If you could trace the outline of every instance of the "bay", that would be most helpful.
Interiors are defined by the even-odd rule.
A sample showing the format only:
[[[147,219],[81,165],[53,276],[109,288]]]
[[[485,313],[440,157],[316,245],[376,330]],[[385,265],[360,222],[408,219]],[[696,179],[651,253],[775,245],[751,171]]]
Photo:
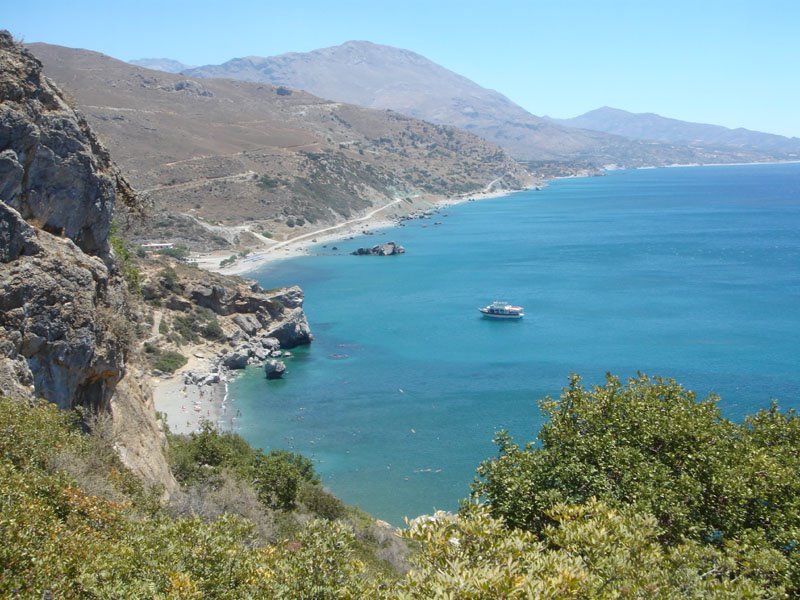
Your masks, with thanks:
[[[295,351],[284,380],[267,382],[255,367],[233,382],[229,392],[241,411],[240,433],[257,447],[294,449],[312,457],[327,486],[338,496],[391,523],[438,509],[454,509],[467,494],[478,463],[495,453],[491,437],[502,428],[524,441],[534,438],[542,421],[536,400],[558,394],[572,372],[581,374],[587,383],[601,383],[607,371],[625,378],[640,372],[674,378],[701,396],[717,393],[724,416],[738,420],[777,399],[783,409],[800,406],[800,164],[781,164],[619,171],[602,177],[554,181],[547,189],[445,208],[431,219],[414,220],[400,227],[314,249],[317,255],[282,261],[250,275],[267,288],[299,283],[306,293],[306,311],[316,338],[312,346]],[[502,323],[482,318],[476,309],[498,298],[525,306],[526,318]],[[394,257],[350,257],[353,249],[390,240],[406,246],[407,254]]]

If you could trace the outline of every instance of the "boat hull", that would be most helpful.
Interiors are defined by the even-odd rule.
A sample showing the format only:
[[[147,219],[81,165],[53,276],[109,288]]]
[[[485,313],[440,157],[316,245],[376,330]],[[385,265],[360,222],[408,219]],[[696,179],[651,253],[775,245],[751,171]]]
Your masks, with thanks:
[[[524,315],[524,313],[512,314],[503,314],[491,313],[482,309],[479,309],[483,316],[487,318],[493,319],[504,320],[512,320],[521,319]]]

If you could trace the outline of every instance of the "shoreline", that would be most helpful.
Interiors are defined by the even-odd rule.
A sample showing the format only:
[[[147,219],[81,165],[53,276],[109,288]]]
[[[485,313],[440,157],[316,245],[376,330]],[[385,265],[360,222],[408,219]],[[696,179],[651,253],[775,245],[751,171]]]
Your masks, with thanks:
[[[189,358],[188,363],[171,374],[151,377],[150,382],[155,410],[162,414],[171,433],[181,435],[186,435],[199,430],[204,421],[210,421],[220,432],[236,430],[239,414],[238,410],[229,394],[228,383],[231,378],[230,373],[217,366],[217,351],[210,343],[187,348]],[[192,381],[192,373],[207,374],[216,370],[219,374],[219,380],[214,382]]]
[[[233,397],[229,396],[228,383],[235,375],[219,366],[218,348],[214,344],[208,342],[184,348],[189,359],[187,364],[171,374],[151,377],[150,381],[156,411],[164,415],[167,426],[173,434],[186,435],[199,430],[203,421],[210,421],[221,431],[236,431],[240,413]],[[540,188],[545,182],[539,182],[521,190],[487,191],[455,197],[432,200],[411,200],[410,205],[404,199],[396,199],[359,217],[285,240],[243,258],[227,268],[220,268],[219,263],[231,254],[227,252],[201,256],[197,261],[199,267],[209,271],[230,275],[244,275],[271,263],[309,254],[309,250],[312,246],[343,240],[349,237],[396,226],[406,218],[474,200],[478,201],[504,197],[516,192]],[[205,374],[219,372],[219,383],[192,383],[186,381],[195,372]],[[387,210],[394,214],[382,214]]]
[[[361,235],[366,231],[374,231],[395,227],[406,218],[429,211],[433,211],[474,200],[479,201],[503,197],[522,191],[537,189],[546,184],[541,182],[519,190],[509,190],[487,191],[435,200],[411,200],[411,205],[407,204],[408,200],[396,199],[369,212],[365,215],[337,224],[299,235],[284,241],[276,242],[271,246],[243,257],[229,267],[220,268],[220,262],[229,256],[229,252],[202,255],[196,258],[197,266],[203,269],[227,275],[236,275],[243,276],[268,264],[275,262],[309,254],[309,249],[314,246],[344,240],[352,236]]]

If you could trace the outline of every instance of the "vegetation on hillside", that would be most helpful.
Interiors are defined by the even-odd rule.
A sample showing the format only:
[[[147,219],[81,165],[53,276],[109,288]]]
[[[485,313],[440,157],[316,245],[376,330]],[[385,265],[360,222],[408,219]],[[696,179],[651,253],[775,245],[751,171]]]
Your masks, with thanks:
[[[397,550],[395,536],[323,490],[309,460],[291,452],[254,450],[237,434],[218,432],[209,425],[189,437],[169,436],[171,464],[183,490],[166,508],[121,466],[101,425],[92,436],[81,433],[72,417],[51,406],[0,399],[0,562],[3,566],[0,595],[77,597],[470,598],[785,598],[798,596],[800,418],[773,406],[737,424],[721,418],[714,397],[700,401],[673,381],[641,376],[624,384],[611,376],[603,386],[585,389],[576,376],[558,400],[546,399],[540,404],[549,419],[536,441],[520,447],[505,433],[498,435],[499,455],[479,466],[474,495],[457,513],[416,518],[402,534],[415,549],[405,575],[381,560]]]
[[[775,405],[752,416],[740,425],[722,418],[714,396],[698,402],[693,394],[671,380],[640,376],[625,384],[611,375],[603,386],[586,389],[575,375],[559,400],[546,399],[539,404],[549,420],[542,428],[537,441],[520,448],[505,432],[497,436],[499,456],[480,465],[474,491],[485,499],[492,515],[514,530],[545,536],[562,522],[566,506],[585,505],[600,501],[607,510],[632,512],[650,519],[648,530],[665,551],[697,544],[709,561],[707,577],[731,584],[750,577],[772,595],[785,586],[796,595],[800,590],[800,418],[792,411],[781,413]]]

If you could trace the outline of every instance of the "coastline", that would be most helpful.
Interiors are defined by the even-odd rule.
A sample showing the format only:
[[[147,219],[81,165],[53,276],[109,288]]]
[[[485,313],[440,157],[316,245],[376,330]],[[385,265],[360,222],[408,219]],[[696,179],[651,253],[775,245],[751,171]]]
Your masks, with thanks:
[[[191,374],[196,372],[206,374],[214,370],[217,364],[217,352],[209,343],[188,348],[189,358],[188,363],[171,374],[151,377],[150,383],[156,411],[164,416],[167,425],[173,434],[187,435],[199,429],[203,421],[209,421],[221,431],[231,431],[236,428],[238,412],[228,392],[228,382],[231,375],[220,368],[218,382],[192,382]]]
[[[394,227],[407,218],[474,200],[478,201],[504,197],[520,191],[539,188],[545,183],[539,182],[520,190],[509,190],[487,191],[440,199],[420,200],[410,200],[396,199],[361,216],[341,223],[298,235],[287,240],[276,242],[269,247],[247,255],[228,267],[221,267],[220,262],[229,256],[230,252],[221,252],[193,257],[198,266],[203,269],[227,275],[245,275],[270,263],[309,254],[309,249],[314,246],[334,242],[365,233]]]
[[[186,365],[169,375],[153,376],[150,381],[156,411],[164,415],[167,425],[172,433],[187,435],[199,429],[203,421],[210,421],[221,431],[235,431],[239,414],[235,401],[228,393],[228,380],[235,375],[219,366],[219,349],[212,342],[185,347],[189,359]],[[241,259],[229,267],[220,269],[220,262],[229,256],[229,252],[217,253],[196,257],[198,267],[227,275],[245,275],[270,263],[308,254],[311,247],[341,240],[370,231],[392,228],[408,218],[474,200],[478,201],[504,197],[521,190],[496,190],[440,199],[394,200],[359,217],[275,243],[271,246]],[[219,381],[214,383],[192,382],[192,372],[205,374],[216,371],[220,373]],[[542,181],[523,189],[538,189],[543,183]]]

